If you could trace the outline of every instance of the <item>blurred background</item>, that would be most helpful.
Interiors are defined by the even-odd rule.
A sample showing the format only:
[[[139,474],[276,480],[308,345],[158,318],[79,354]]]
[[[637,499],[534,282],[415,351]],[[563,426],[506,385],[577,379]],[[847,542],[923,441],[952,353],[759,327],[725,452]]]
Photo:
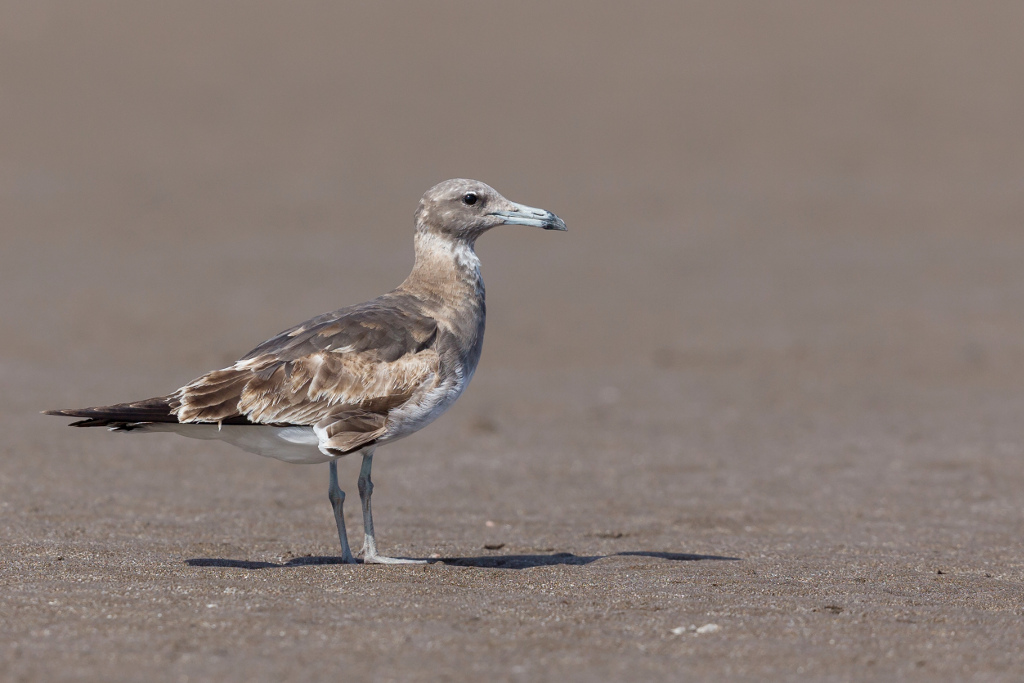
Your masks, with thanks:
[[[1020,323],[993,314],[1021,301],[1022,135],[1020,8],[1016,3],[859,3],[825,8],[814,2],[589,4],[399,3],[39,3],[1,5],[0,189],[3,199],[3,357],[82,369],[115,354],[130,377],[154,357],[195,368],[166,378],[173,385],[309,315],[374,296],[402,281],[411,263],[411,216],[422,191],[448,176],[481,178],[511,198],[565,215],[571,235],[497,231],[480,243],[492,311],[484,368],[535,363],[594,368],[686,359],[676,356],[804,349],[822,355],[875,354],[876,360],[951,365],[1014,351],[990,337]]]
[[[1017,2],[449,2],[417,3],[261,2],[0,2],[0,424],[6,545],[34,572],[53,550],[244,558],[283,552],[334,554],[324,470],[289,467],[213,444],[75,432],[37,410],[138,399],[170,391],[208,369],[228,364],[267,337],[307,317],[375,296],[403,281],[412,263],[412,214],[423,191],[450,176],[482,179],[512,200],[553,210],[567,221],[566,235],[521,228],[494,230],[478,243],[488,290],[488,339],[474,384],[445,420],[377,457],[384,552],[477,554],[482,529],[504,529],[505,552],[652,550],[766,558],[781,546],[830,568],[844,551],[933,573],[932,560],[964,567],[999,561],[1021,579],[1024,340],[1024,4]]]

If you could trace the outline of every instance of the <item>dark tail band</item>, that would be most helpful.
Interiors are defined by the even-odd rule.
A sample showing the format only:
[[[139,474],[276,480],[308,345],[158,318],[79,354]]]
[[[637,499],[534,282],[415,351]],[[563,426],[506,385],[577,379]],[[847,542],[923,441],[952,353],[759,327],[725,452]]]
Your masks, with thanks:
[[[177,416],[172,412],[171,399],[167,397],[159,397],[136,402],[76,409],[48,410],[42,413],[49,415],[84,418],[70,424],[70,426],[85,427],[116,427],[138,422],[153,422],[174,423],[178,422]]]

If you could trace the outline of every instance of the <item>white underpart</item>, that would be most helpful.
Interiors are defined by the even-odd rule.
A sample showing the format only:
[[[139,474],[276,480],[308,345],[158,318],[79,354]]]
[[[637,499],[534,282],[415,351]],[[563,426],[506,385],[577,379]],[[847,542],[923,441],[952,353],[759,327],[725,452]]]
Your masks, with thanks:
[[[391,410],[388,416],[388,431],[376,441],[381,444],[403,438],[421,429],[436,419],[448,409],[461,394],[469,381],[457,368],[454,375],[433,389],[418,391],[404,404]]]
[[[294,464],[314,464],[330,461],[332,458],[322,453],[318,447],[320,441],[312,427],[302,426],[278,427],[262,425],[230,425],[204,424],[150,423],[131,430],[145,433],[168,432],[195,439],[223,441],[248,452]]]

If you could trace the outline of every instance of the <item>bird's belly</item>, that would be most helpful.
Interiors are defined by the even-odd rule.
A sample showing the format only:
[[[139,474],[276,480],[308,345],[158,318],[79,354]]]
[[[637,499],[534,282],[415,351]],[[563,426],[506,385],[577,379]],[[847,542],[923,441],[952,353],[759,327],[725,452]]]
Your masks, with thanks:
[[[226,425],[219,427],[215,424],[151,423],[132,432],[171,432],[190,438],[205,440],[221,440],[246,451],[292,464],[314,464],[330,461],[330,457],[322,453],[318,448],[319,440],[311,427],[303,426],[278,427],[263,425]]]
[[[468,379],[461,373],[457,373],[434,388],[417,393],[401,406],[391,410],[387,419],[387,430],[383,436],[377,439],[378,443],[396,440],[407,436],[429,424],[446,411],[458,398],[468,383]]]

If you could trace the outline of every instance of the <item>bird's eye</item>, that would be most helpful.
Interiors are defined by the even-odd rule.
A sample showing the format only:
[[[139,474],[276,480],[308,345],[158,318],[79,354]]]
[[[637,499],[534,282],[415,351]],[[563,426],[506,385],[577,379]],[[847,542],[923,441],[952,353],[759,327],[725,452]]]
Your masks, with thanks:
[[[478,200],[477,194],[471,192],[463,195],[462,201],[467,205],[471,205],[475,204]]]

